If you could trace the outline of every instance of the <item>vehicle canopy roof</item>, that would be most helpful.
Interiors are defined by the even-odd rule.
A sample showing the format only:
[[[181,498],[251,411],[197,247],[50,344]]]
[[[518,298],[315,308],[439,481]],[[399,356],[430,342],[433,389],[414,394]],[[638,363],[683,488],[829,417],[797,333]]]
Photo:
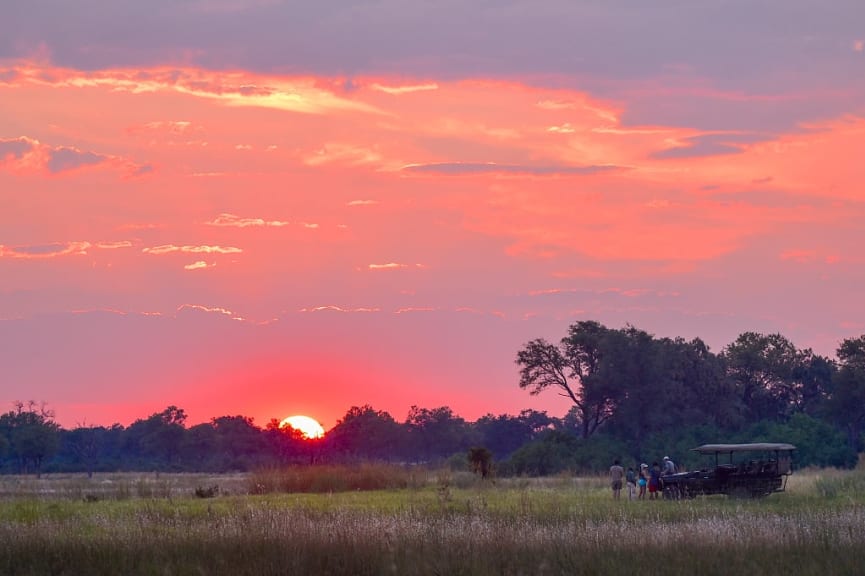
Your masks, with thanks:
[[[749,443],[745,444],[706,444],[691,450],[702,454],[725,453],[755,451],[792,451],[796,449],[794,445],[787,443]]]

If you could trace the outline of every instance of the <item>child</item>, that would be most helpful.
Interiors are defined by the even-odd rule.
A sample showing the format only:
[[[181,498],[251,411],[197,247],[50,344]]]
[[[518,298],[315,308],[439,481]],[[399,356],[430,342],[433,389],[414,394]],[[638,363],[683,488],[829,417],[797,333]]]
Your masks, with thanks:
[[[636,490],[636,475],[634,471],[633,467],[629,467],[626,474],[626,481],[628,492],[628,497],[629,501],[633,500],[635,496]]]
[[[642,463],[640,467],[639,477],[638,481],[639,489],[638,499],[645,499],[649,477],[650,476],[648,466],[646,463]]]

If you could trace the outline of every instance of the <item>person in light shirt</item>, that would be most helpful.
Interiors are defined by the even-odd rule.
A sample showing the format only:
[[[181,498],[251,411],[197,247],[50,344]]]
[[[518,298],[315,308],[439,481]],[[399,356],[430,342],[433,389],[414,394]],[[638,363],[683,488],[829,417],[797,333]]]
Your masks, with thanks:
[[[625,472],[618,459],[616,459],[609,470],[612,490],[613,492],[613,498],[616,500],[620,499],[620,495],[621,491]]]
[[[675,474],[677,470],[675,463],[671,460],[669,456],[664,456],[663,461],[663,467],[662,476],[670,475],[671,474]]]

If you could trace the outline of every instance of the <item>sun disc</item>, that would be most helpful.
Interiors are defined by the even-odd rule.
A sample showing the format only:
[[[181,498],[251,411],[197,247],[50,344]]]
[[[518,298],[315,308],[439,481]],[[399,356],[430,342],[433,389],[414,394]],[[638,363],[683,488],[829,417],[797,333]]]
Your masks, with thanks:
[[[311,439],[321,438],[324,434],[324,430],[320,423],[313,418],[303,415],[294,415],[281,420],[280,427],[288,426],[301,432],[306,438]]]

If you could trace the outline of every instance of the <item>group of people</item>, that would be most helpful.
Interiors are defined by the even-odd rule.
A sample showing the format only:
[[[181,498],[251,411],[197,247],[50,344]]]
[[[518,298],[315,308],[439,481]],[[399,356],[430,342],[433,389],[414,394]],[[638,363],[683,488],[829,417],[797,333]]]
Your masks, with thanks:
[[[633,467],[628,467],[627,472],[617,459],[615,460],[609,471],[614,500],[620,499],[623,485],[627,488],[629,500],[640,499],[646,499],[646,494],[650,500],[657,499],[662,490],[663,477],[677,472],[677,467],[668,455],[664,457],[660,465],[656,460],[651,467],[645,463],[640,464],[639,471],[635,471]]]

